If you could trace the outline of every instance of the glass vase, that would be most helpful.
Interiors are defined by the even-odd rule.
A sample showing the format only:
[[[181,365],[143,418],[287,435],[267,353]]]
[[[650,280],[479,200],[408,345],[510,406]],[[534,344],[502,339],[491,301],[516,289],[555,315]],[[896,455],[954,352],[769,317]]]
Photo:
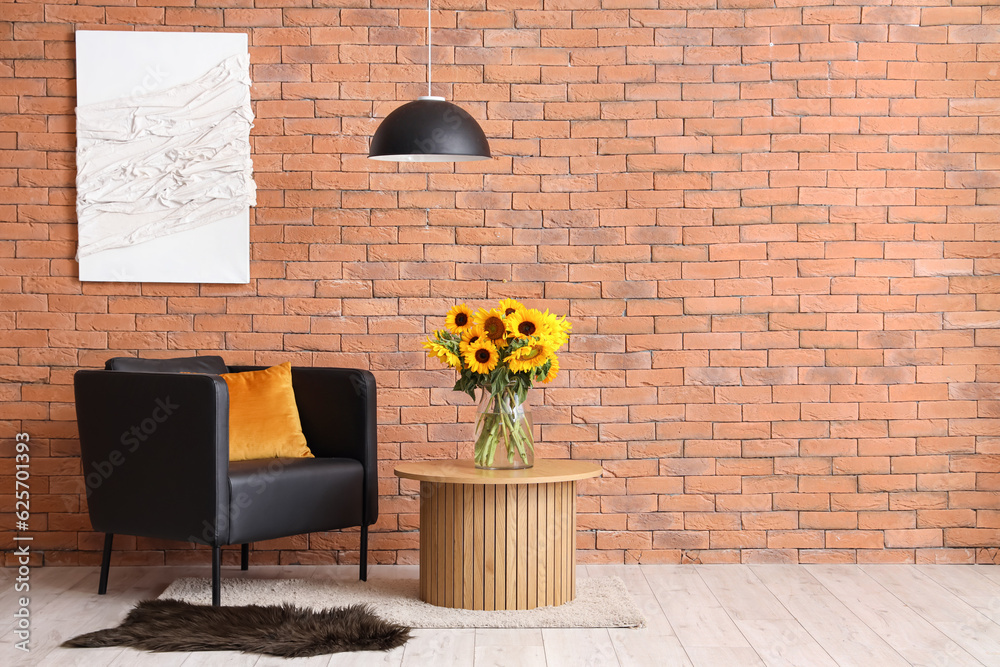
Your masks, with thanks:
[[[488,469],[515,469],[528,468],[533,465],[533,440],[531,415],[526,400],[520,401],[514,386],[507,386],[495,394],[483,389],[477,412],[475,431],[474,460],[477,468]]]

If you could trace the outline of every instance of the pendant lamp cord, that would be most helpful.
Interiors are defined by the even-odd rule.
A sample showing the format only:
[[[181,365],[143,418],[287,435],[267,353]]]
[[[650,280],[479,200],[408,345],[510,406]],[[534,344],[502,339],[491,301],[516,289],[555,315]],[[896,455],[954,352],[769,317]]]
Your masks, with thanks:
[[[428,24],[427,37],[427,50],[428,54],[427,59],[427,86],[428,90],[427,95],[430,96],[432,95],[431,89],[432,85],[431,60],[432,45],[431,34],[431,0],[428,0],[427,5]]]

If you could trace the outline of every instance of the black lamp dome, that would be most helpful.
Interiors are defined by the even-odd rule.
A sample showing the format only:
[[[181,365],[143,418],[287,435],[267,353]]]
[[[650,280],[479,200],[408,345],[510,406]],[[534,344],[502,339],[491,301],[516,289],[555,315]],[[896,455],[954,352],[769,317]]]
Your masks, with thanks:
[[[463,109],[436,96],[423,96],[416,100],[403,105],[391,112],[378,127],[371,141],[369,157],[377,160],[407,162],[449,162],[491,159],[490,148],[484,132],[474,118]]]

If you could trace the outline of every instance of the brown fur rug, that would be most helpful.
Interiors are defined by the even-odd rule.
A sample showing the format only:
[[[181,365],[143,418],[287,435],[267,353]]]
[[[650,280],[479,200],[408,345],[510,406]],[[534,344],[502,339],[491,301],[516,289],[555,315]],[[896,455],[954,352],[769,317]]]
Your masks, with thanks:
[[[385,621],[372,613],[364,604],[318,611],[298,608],[291,605],[218,607],[197,605],[171,600],[145,600],[134,606],[120,626],[80,635],[63,643],[63,647],[98,647],[123,646],[157,652],[177,651],[181,652],[229,650],[284,657],[304,657],[348,651],[371,650],[387,650],[403,645],[410,637],[410,628]]]

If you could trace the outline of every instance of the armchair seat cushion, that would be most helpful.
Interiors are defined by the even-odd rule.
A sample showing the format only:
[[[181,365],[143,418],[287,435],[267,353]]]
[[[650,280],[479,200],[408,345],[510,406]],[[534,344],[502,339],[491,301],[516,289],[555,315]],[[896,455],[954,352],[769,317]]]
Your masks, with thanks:
[[[362,496],[364,469],[359,461],[346,458],[273,458],[229,462],[230,509],[229,544],[245,543],[299,534],[362,525],[361,504],[356,500]]]

